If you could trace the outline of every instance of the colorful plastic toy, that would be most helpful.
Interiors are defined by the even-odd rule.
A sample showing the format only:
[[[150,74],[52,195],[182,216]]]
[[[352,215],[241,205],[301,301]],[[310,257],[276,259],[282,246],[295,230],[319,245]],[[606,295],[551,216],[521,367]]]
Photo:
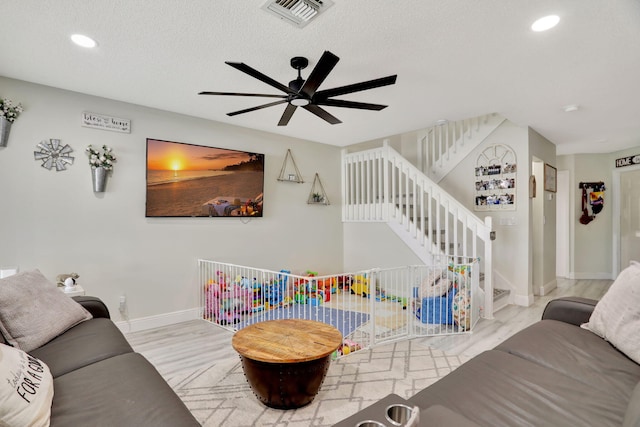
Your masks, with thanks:
[[[353,281],[350,287],[351,293],[356,295],[360,295],[366,298],[369,293],[369,282],[368,278],[364,275],[356,275],[353,277]]]

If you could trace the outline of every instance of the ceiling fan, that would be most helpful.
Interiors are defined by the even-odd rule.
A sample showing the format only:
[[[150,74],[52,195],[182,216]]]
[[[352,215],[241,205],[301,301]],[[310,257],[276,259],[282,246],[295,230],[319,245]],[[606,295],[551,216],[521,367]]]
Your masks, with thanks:
[[[331,124],[337,124],[342,122],[320,106],[340,107],[380,111],[388,106],[375,104],[333,99],[333,97],[393,84],[396,82],[397,75],[395,75],[325,90],[317,90],[338,62],[340,58],[326,50],[306,80],[301,77],[301,70],[308,66],[308,58],[300,57],[293,57],[290,62],[291,66],[298,71],[298,77],[286,86],[245,64],[236,62],[224,62],[229,65],[285,93],[285,95],[202,91],[198,95],[219,95],[281,98],[281,100],[226,114],[232,116],[286,103],[287,105],[277,125],[286,127],[297,108],[301,107]]]

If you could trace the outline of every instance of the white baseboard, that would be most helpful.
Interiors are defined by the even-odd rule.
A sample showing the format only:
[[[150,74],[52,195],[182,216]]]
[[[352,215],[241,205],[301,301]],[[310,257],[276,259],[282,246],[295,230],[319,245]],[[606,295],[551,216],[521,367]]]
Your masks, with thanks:
[[[199,319],[201,310],[197,308],[190,309],[152,316],[128,320],[115,322],[116,326],[124,333],[136,332],[174,324],[192,320]]]
[[[516,305],[523,306],[527,307],[533,304],[534,300],[534,295],[532,294],[528,294],[530,295],[514,295],[513,298],[513,303]]]
[[[539,288],[539,295],[542,296],[548,295],[551,291],[557,288],[557,281],[558,280],[554,279]]]
[[[570,279],[581,280],[586,280],[590,279],[595,280],[614,280],[615,278],[611,272],[595,272],[591,273],[583,272],[585,273],[576,272],[572,272],[568,275]]]

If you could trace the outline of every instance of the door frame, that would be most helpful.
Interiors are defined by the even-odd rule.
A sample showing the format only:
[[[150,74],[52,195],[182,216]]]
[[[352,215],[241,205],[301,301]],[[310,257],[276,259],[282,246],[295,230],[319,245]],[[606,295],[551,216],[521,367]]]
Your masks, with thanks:
[[[620,246],[621,242],[620,237],[621,194],[620,187],[621,173],[636,171],[640,170],[640,165],[635,165],[622,168],[617,168],[612,171],[612,209],[614,209],[612,217],[612,236],[613,240],[612,245],[612,265],[613,275],[612,279],[618,276],[620,272],[620,262],[621,250]]]
[[[572,187],[572,178],[568,170],[559,170],[557,173],[556,214],[556,276],[560,277],[569,278],[572,276],[571,249],[572,236],[571,217],[571,205],[572,199],[570,190]]]

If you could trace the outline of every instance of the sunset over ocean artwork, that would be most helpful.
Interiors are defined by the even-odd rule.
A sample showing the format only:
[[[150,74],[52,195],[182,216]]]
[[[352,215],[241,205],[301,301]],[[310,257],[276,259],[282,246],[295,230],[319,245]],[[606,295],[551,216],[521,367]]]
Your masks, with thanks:
[[[154,139],[147,139],[147,190],[146,217],[191,217],[214,216],[262,216],[264,173],[264,154]]]

